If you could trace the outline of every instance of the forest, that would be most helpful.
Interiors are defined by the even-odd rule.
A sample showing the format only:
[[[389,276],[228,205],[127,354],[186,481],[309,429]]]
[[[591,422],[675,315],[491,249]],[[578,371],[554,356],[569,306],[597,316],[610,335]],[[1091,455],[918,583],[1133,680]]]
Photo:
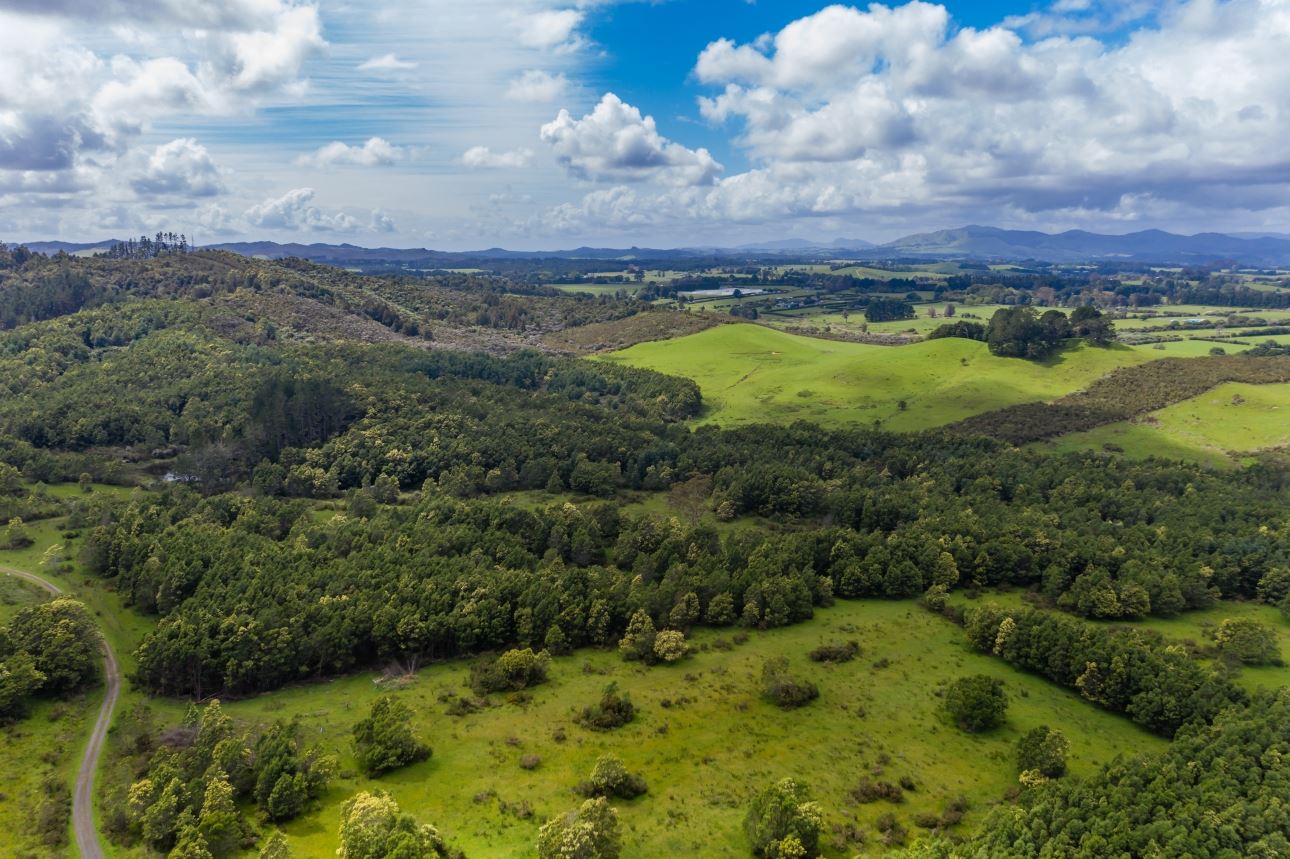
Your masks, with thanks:
[[[551,658],[609,651],[647,673],[686,661],[692,636],[741,637],[805,625],[841,600],[907,601],[978,654],[1056,687],[1168,744],[1161,752],[1112,761],[1085,778],[1064,777],[1064,740],[1030,737],[1028,775],[969,832],[954,829],[964,809],[951,806],[911,845],[894,817],[879,827],[884,845],[913,856],[1281,855],[1290,836],[1284,767],[1286,691],[1252,691],[1238,680],[1239,666],[1280,661],[1260,624],[1223,627],[1213,661],[1133,623],[1174,619],[1236,602],[1290,611],[1290,479],[1275,456],[1232,470],[1087,452],[1056,455],[1025,443],[1143,413],[1232,381],[1290,381],[1290,358],[1277,354],[1172,358],[1125,367],[1066,397],[988,412],[941,429],[896,434],[871,425],[829,429],[801,421],[727,428],[703,422],[708,392],[689,379],[551,350],[542,335],[656,313],[638,299],[573,297],[491,276],[443,275],[436,280],[366,277],[297,261],[271,263],[188,249],[186,238],[166,235],[86,261],[7,253],[0,295],[0,549],[27,550],[32,527],[53,521],[78,550],[62,569],[109,593],[141,631],[128,662],[133,690],[161,701],[203,702],[169,727],[141,715],[117,741],[127,778],[101,807],[105,830],[116,843],[182,859],[288,849],[250,823],[289,829],[350,776],[292,720],[240,725],[211,700],[244,701],[370,671],[470,661],[472,694],[447,703],[466,715],[494,694],[523,704],[530,687],[545,685]],[[62,598],[18,610],[0,628],[0,719],[18,725],[35,704],[93,693],[100,681],[94,615],[78,600]],[[533,829],[539,856],[615,858],[626,838],[615,809],[654,788],[608,758],[578,788],[581,804]],[[993,355],[1036,362],[1079,342],[1107,349],[1115,330],[1095,307],[1045,313],[1023,306],[999,309],[986,324],[958,320],[931,335],[985,341]],[[835,856],[862,843],[843,831],[830,843],[806,778],[755,786],[745,826],[750,856]],[[345,801],[340,839],[410,857],[458,855],[451,839],[407,816],[389,795],[364,791]],[[393,697],[354,720],[355,761],[372,778],[435,758],[407,726],[414,714]],[[946,730],[989,733],[1007,718],[1002,682],[968,675],[946,689]],[[810,713],[822,691],[787,659],[767,659],[757,672],[764,704]],[[611,733],[637,717],[631,699],[608,682],[598,701],[577,702],[580,727]],[[818,644],[809,659],[826,666],[855,661],[862,646],[844,637]],[[856,789],[862,803],[893,802],[916,789],[880,779]],[[874,297],[873,319],[905,319],[906,301]],[[993,603],[991,595],[1021,592],[1026,607]],[[94,491],[95,485],[138,484],[133,494]]]

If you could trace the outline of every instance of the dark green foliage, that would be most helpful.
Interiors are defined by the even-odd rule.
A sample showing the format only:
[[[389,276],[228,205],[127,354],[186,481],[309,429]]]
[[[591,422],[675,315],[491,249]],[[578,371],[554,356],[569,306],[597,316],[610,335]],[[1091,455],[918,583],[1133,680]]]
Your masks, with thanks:
[[[883,298],[872,298],[865,307],[865,317],[867,321],[872,323],[913,319],[916,315],[912,305],[906,300]]]
[[[826,643],[815,648],[808,654],[811,660],[817,662],[842,663],[852,661],[860,652],[860,647],[857,641],[849,641],[844,643]]]
[[[1007,709],[1007,698],[1002,681],[985,675],[974,675],[960,678],[950,683],[944,694],[944,709],[951,722],[962,730],[975,733],[990,730],[1002,724],[1005,718]]]
[[[1245,664],[1256,665],[1281,664],[1281,657],[1277,635],[1272,629],[1251,619],[1237,618],[1227,618],[1220,623],[1214,634],[1214,641],[1220,655],[1226,659]]]
[[[761,687],[763,698],[783,709],[794,709],[805,705],[819,697],[818,687],[813,683],[791,675],[788,671],[788,660],[784,656],[766,660],[762,670]]]
[[[1017,766],[1020,773],[1035,771],[1047,778],[1057,778],[1065,774],[1067,765],[1066,756],[1070,745],[1062,733],[1047,726],[1039,726],[1023,734],[1017,745]]]
[[[755,796],[745,817],[744,828],[754,855],[763,859],[794,859],[798,857],[814,857],[820,855],[819,841],[823,826],[823,815],[819,805],[812,800],[809,788],[803,783],[790,778],[769,785]]]
[[[1139,630],[1095,626],[1072,617],[1028,609],[1006,609],[988,604],[967,611],[966,628],[969,641],[980,651],[997,654],[1008,662],[1072,689],[1111,710],[1123,713],[1154,732],[1169,736],[1189,722],[1208,722],[1231,703],[1244,701],[1246,696],[1230,680],[1213,675],[1190,656]]]
[[[84,605],[74,600],[59,598],[43,604],[23,609],[15,615],[7,630],[10,651],[30,654],[36,670],[44,676],[40,689],[51,694],[65,694],[87,688],[98,681],[100,674],[100,648],[97,628]]]
[[[413,733],[409,724],[413,713],[407,705],[389,696],[383,696],[373,702],[369,716],[353,726],[353,739],[357,761],[366,774],[373,776],[430,758],[431,747],[419,741]]]
[[[599,702],[583,708],[577,719],[578,723],[590,729],[599,731],[610,730],[623,726],[634,720],[636,711],[628,694],[619,692],[616,683],[610,683],[605,689]]]
[[[315,748],[305,748],[301,740],[299,726],[294,723],[277,722],[258,738],[253,749],[253,796],[258,807],[268,820],[278,822],[298,816],[312,800],[320,794],[330,779],[334,763]]]
[[[1209,725],[1195,724],[1182,729],[1162,753],[1114,761],[1091,779],[1053,781],[1023,793],[1020,808],[1002,808],[990,816],[963,846],[945,849],[941,856],[1031,857],[1045,855],[1090,859],[1112,856],[1183,856],[1210,859],[1225,857],[1276,857],[1290,854],[1290,818],[1285,813],[1285,797],[1290,794],[1290,773],[1283,759],[1290,738],[1290,696],[1284,690],[1243,706],[1230,707]]]
[[[1056,310],[1050,310],[1040,315],[1030,306],[1018,306],[996,310],[987,327],[986,341],[992,354],[1004,357],[1014,357],[1032,359],[1041,359],[1056,351],[1071,334],[1070,324],[1065,314]]]
[[[939,326],[927,335],[927,339],[958,338],[979,341],[983,342],[987,340],[987,330],[984,324],[964,320],[959,320],[952,323],[946,323]]]

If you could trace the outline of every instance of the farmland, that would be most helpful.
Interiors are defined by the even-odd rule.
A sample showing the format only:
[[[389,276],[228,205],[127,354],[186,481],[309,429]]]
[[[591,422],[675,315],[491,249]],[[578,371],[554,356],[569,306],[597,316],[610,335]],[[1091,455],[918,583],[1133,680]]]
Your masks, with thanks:
[[[643,343],[603,358],[695,379],[705,396],[704,422],[733,425],[770,420],[785,422],[802,419],[834,426],[878,421],[893,430],[911,430],[939,426],[971,415],[1018,403],[1050,399],[1080,388],[1116,368],[1150,360],[1153,355],[1124,347],[1096,348],[1080,345],[1039,364],[991,356],[984,343],[955,339],[928,341],[894,348],[797,336],[754,325],[724,325],[670,341]]]

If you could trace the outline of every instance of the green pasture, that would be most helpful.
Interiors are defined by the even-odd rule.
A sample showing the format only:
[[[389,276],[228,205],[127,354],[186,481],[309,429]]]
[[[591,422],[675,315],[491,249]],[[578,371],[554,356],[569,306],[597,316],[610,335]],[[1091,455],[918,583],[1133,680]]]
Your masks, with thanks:
[[[700,386],[707,406],[702,421],[726,425],[807,420],[830,426],[882,423],[887,429],[915,431],[1017,403],[1052,399],[1083,387],[1116,368],[1152,360],[1153,355],[1124,347],[1098,348],[1078,345],[1040,363],[991,356],[983,343],[959,339],[925,341],[895,348],[798,336],[756,325],[736,324],[717,327],[674,340],[639,344],[602,358],[694,379]]]
[[[587,776],[598,755],[611,751],[645,776],[651,792],[634,802],[618,803],[624,828],[624,859],[687,855],[744,855],[741,824],[747,800],[759,786],[790,774],[808,781],[826,809],[830,823],[855,822],[876,846],[875,819],[893,811],[913,834],[916,813],[939,813],[950,798],[965,794],[972,806],[962,828],[977,826],[984,811],[1016,783],[1013,747],[1021,733],[1042,723],[1062,727],[1072,742],[1072,772],[1085,775],[1116,754],[1153,750],[1164,744],[1118,716],[1099,710],[1077,696],[967,648],[960,629],[908,602],[844,602],[799,626],[751,635],[749,642],[722,651],[713,644],[732,641],[732,631],[696,633],[697,654],[680,664],[650,668],[622,662],[616,653],[588,651],[554,661],[551,681],[513,702],[496,695],[486,710],[455,718],[444,713],[450,695],[466,695],[467,665],[457,662],[425,668],[396,693],[416,712],[415,729],[435,750],[431,760],[373,781],[355,773],[348,731],[382,691],[375,675],[360,675],[227,704],[232,716],[257,723],[299,716],[307,736],[341,757],[344,775],[328,792],[319,811],[285,827],[296,857],[333,857],[341,802],[357,791],[382,786],[420,820],[433,823],[471,856],[529,856],[540,822],[579,803],[572,787]],[[1011,701],[1006,727],[981,736],[966,735],[939,721],[937,689],[954,677],[982,672],[1005,680]],[[758,677],[765,658],[787,655],[793,671],[820,685],[821,698],[802,710],[784,712],[759,699]],[[635,722],[614,732],[594,733],[574,724],[574,710],[595,700],[609,681],[630,694],[640,713]],[[847,794],[865,776],[894,782],[907,775],[916,785],[903,804],[854,805]],[[832,667],[810,662],[805,654],[820,643],[855,639],[863,648],[857,661]],[[518,766],[521,755],[539,754],[542,764],[531,771]],[[828,850],[830,857],[852,856],[858,846]]]
[[[1233,456],[1290,445],[1290,384],[1253,385],[1228,382],[1197,396],[1145,415],[1133,421],[1114,423],[1085,432],[1069,434],[1046,445],[1060,451],[1085,449],[1120,450],[1132,457],[1156,457],[1194,461],[1218,466],[1234,464]]]

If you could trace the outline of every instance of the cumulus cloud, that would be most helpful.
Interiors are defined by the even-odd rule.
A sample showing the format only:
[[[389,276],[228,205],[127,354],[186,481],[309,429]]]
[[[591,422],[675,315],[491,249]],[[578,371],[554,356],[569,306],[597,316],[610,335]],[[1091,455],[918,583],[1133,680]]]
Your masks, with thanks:
[[[542,10],[516,18],[516,27],[519,41],[523,46],[543,50],[552,50],[564,53],[579,49],[586,44],[586,39],[577,33],[577,29],[582,23],[585,16],[582,11],[575,9]]]
[[[831,6],[750,44],[714,41],[697,58],[695,77],[718,91],[700,102],[700,114],[715,124],[731,123],[755,167],[706,187],[648,193],[619,189],[597,191],[549,213],[549,222],[560,227],[699,221],[729,223],[846,216],[1024,221],[1031,218],[1125,220],[1191,211],[1282,207],[1290,188],[1290,160],[1284,145],[1290,126],[1283,93],[1290,91],[1290,4],[1282,0],[1191,1],[1165,8],[1156,27],[1139,29],[1124,39],[1105,42],[1085,36],[1025,40],[1009,27],[957,28],[942,6],[916,2],[895,8]],[[606,176],[614,171],[587,156],[610,147],[564,143],[577,123],[564,117],[543,131],[573,170]],[[1094,5],[1068,2],[1049,14],[1093,14]]]
[[[339,141],[334,141],[323,146],[314,152],[297,158],[296,163],[302,166],[317,168],[326,168],[336,166],[348,166],[371,167],[392,165],[401,159],[405,153],[403,149],[380,137],[371,137],[361,146],[349,145]]]
[[[356,68],[360,71],[382,73],[405,71],[416,69],[420,65],[416,62],[403,60],[393,53],[387,53],[380,56],[374,57],[362,63]]]
[[[710,184],[723,168],[706,149],[692,150],[659,135],[653,117],[643,116],[637,108],[624,102],[612,93],[606,93],[591,113],[579,119],[573,118],[567,110],[561,110],[557,118],[541,127],[540,136],[554,151],[559,162],[572,174],[580,178],[619,181],[656,180],[679,186]]]
[[[357,220],[342,211],[325,211],[312,204],[316,193],[314,189],[306,187],[291,190],[279,197],[267,199],[247,210],[244,217],[251,226],[265,229],[322,232],[353,232],[360,226]]]
[[[462,164],[468,167],[479,168],[522,168],[528,166],[532,159],[533,154],[531,150],[522,149],[500,152],[494,152],[484,146],[476,146],[466,151],[461,158]]]
[[[179,195],[191,197],[214,196],[224,191],[224,185],[218,168],[206,148],[192,138],[180,138],[156,147],[145,165],[131,180],[131,186],[141,195]]]
[[[568,87],[568,78],[562,73],[553,75],[543,70],[528,70],[510,82],[506,92],[506,97],[511,100],[525,102],[546,103],[554,101],[561,97]]]

